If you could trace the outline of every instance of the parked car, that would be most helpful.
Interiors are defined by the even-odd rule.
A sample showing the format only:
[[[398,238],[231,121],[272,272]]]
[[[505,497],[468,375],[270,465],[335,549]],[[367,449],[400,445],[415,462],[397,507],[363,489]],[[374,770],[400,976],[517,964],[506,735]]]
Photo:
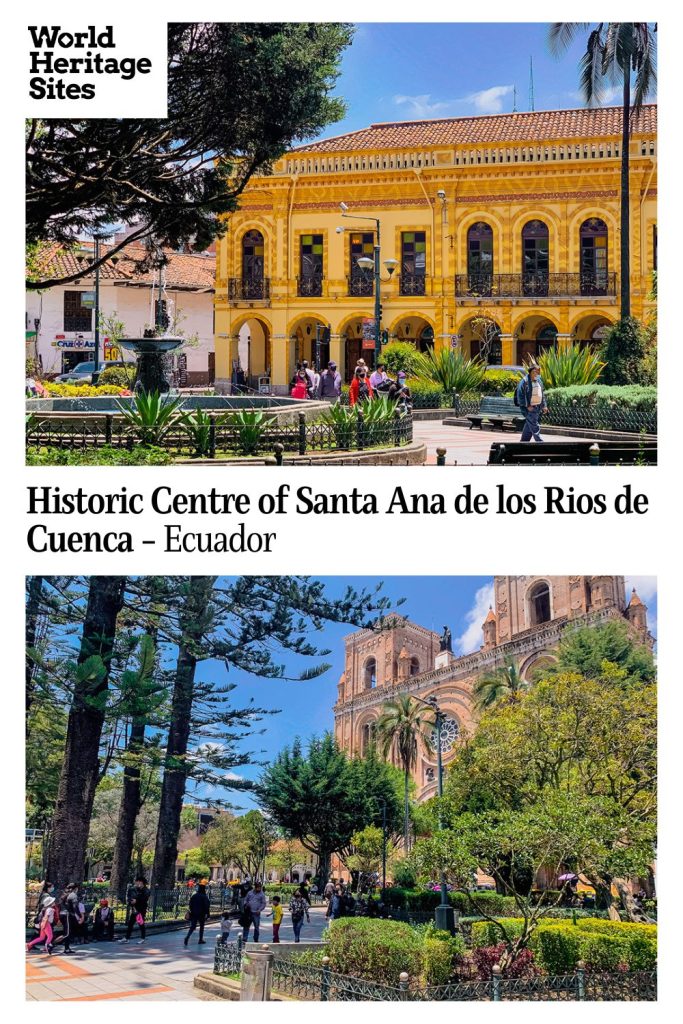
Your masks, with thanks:
[[[65,373],[58,375],[55,379],[56,383],[87,384],[92,383],[92,377],[95,370],[95,365],[94,361],[85,361],[80,363],[71,370]],[[135,363],[119,360],[117,361],[100,362],[99,367],[99,371],[113,367],[120,367],[129,366],[134,367]]]

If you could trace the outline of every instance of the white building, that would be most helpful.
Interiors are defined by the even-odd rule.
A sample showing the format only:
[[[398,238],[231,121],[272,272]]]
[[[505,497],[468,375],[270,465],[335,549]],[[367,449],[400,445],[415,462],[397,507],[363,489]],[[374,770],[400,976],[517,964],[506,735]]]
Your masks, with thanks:
[[[114,317],[124,324],[124,336],[138,337],[157,322],[160,301],[171,331],[188,340],[178,352],[186,358],[187,384],[196,385],[212,383],[214,378],[214,340],[213,299],[215,275],[215,252],[183,253],[164,250],[168,263],[161,269],[140,270],[140,264],[147,252],[134,242],[100,269],[100,310],[103,318]],[[54,375],[69,371],[79,363],[94,358],[94,274],[88,273],[67,284],[55,286],[41,292],[27,291],[26,313],[27,357],[38,359],[44,375]],[[41,261],[41,274],[47,278],[58,278],[77,271],[80,265],[89,266],[93,259],[92,244],[88,242],[71,249],[57,243],[46,245]],[[100,329],[101,359],[110,360],[120,359],[122,354],[108,339],[106,330]],[[163,290],[160,296],[160,275],[163,279]]]

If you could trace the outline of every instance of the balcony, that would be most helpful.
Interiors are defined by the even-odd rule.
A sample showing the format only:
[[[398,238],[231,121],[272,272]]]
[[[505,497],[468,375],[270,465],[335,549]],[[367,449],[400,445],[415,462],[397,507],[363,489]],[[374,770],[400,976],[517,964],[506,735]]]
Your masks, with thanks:
[[[356,297],[368,297],[374,295],[374,281],[373,277],[357,276],[350,276],[347,278],[348,288],[348,295]]]
[[[591,272],[571,273],[553,273],[535,272],[515,274],[462,274],[455,277],[456,296],[463,298],[489,298],[494,299],[517,298],[616,297],[616,272],[596,273]]]
[[[426,295],[426,278],[425,274],[405,273],[399,274],[399,294],[405,296]]]
[[[256,277],[254,278],[230,278],[228,281],[228,299],[232,302],[251,302],[255,301],[268,302],[270,299],[270,279],[263,277]]]
[[[322,274],[312,274],[303,276],[297,278],[297,295],[303,297],[318,297],[323,295],[323,278]]]

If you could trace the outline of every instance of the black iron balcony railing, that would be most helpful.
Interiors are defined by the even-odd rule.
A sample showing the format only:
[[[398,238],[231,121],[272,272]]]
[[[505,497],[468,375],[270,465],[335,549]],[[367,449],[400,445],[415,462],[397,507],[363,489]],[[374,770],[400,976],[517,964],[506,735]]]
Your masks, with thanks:
[[[424,295],[426,292],[426,275],[414,273],[402,273],[399,277],[399,293],[402,295]]]
[[[348,296],[363,297],[372,296],[374,293],[374,279],[371,277],[351,276],[347,278],[348,284]]]
[[[229,300],[240,300],[244,301],[261,300],[268,300],[270,297],[270,279],[263,277],[258,277],[254,278],[230,278],[228,281],[228,296]]]
[[[589,296],[616,296],[616,272],[597,273],[593,272],[565,273],[526,272],[518,274],[495,274],[477,273],[456,275],[455,281],[456,295],[462,297],[486,297],[497,298]]]
[[[322,296],[323,292],[323,278],[322,274],[314,274],[297,277],[297,294],[300,296]]]

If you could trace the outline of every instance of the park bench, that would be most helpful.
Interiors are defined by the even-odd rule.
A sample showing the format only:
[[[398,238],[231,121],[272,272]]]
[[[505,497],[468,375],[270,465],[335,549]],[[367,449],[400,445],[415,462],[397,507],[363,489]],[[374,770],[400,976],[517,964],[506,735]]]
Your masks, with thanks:
[[[533,442],[494,442],[491,447],[487,465],[621,465],[643,464],[652,465],[657,463],[657,442],[653,440],[641,441],[604,441],[579,440],[570,442],[546,442],[541,444]]]
[[[515,429],[522,429],[525,419],[524,413],[514,403],[513,399],[501,397],[485,397],[481,399],[478,413],[466,416],[470,423],[470,429],[476,427],[483,429],[484,422],[491,423],[493,429],[505,429],[505,424],[509,423]]]

